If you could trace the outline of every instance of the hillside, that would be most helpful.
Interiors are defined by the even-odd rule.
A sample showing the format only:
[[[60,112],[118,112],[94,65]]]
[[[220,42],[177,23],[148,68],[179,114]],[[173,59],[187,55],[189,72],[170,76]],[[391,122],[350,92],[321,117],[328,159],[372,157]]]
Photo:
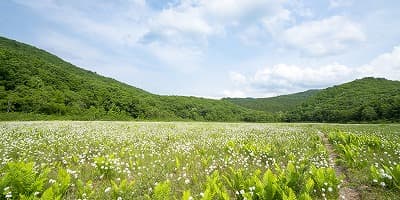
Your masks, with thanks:
[[[299,93],[268,98],[226,98],[219,100],[192,97],[155,95],[143,90],[77,67],[47,52],[26,44],[0,37],[0,120],[19,119],[27,119],[31,120],[44,119],[102,120],[168,120],[229,121],[245,121],[260,122],[281,120],[288,121],[346,122],[353,121],[373,121],[377,120],[400,121],[400,81],[393,81],[380,78],[365,78],[321,90],[311,90]]]
[[[376,78],[368,77],[343,84],[327,88],[310,97],[293,111],[288,114],[287,121],[307,121],[330,122],[368,121],[379,120],[400,121],[400,81],[394,81],[381,78]]]
[[[47,52],[26,44],[0,37],[0,108],[2,119],[6,119],[12,114],[30,114],[34,119],[46,116],[52,116],[58,119],[103,120],[125,119],[184,120],[227,121],[272,121],[271,115],[264,112],[247,109],[225,101],[191,97],[169,96],[156,95],[137,88],[77,67]]]
[[[228,101],[241,106],[251,109],[274,113],[279,112],[283,112],[290,111],[294,109],[312,95],[316,94],[320,90],[306,90],[308,91],[293,94],[277,96],[278,97],[262,98],[223,98],[223,100]]]

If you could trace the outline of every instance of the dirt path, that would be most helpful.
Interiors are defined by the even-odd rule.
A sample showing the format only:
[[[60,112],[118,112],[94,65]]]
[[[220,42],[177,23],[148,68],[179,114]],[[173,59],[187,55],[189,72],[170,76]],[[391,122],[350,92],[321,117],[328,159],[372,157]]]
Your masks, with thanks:
[[[328,154],[328,162],[330,167],[334,168],[337,176],[339,176],[344,175],[345,177],[342,184],[340,185],[342,186],[339,191],[339,199],[353,200],[357,200],[361,199],[359,194],[358,191],[352,188],[348,187],[348,182],[349,182],[345,172],[346,172],[344,168],[335,164],[335,161],[338,156],[338,154],[334,151],[332,146],[328,140],[328,137],[323,133],[319,131],[318,134],[322,140],[323,143],[327,150]]]

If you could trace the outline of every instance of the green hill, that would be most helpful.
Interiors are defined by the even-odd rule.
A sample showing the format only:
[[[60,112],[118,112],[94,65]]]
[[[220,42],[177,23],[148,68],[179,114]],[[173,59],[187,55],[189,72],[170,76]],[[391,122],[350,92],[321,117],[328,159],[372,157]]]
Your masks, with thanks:
[[[400,81],[393,81],[380,78],[364,78],[340,85],[321,90],[311,90],[294,94],[268,98],[226,98],[222,100],[216,100],[193,97],[155,95],[143,90],[77,67],[47,52],[26,44],[0,37],[0,120],[14,120],[27,119],[31,120],[44,119],[102,120],[187,120],[210,121],[274,121],[279,120],[296,121],[338,122],[383,120],[392,121],[400,121]]]
[[[293,94],[277,96],[278,97],[262,98],[225,98],[222,100],[228,101],[241,106],[251,109],[269,112],[283,112],[290,111],[294,109],[312,95],[316,94],[320,90],[309,90],[307,91]]]
[[[380,120],[399,121],[400,119],[400,81],[394,81],[381,78],[373,78],[369,77],[367,78],[359,79],[351,82],[327,88],[310,97],[293,111],[288,114],[287,121],[307,121],[330,122],[368,121]]]
[[[226,101],[208,99],[192,97],[168,96],[155,95],[140,89],[77,67],[47,52],[26,44],[0,37],[0,119],[49,119],[107,120],[122,119],[188,120],[223,121],[272,121],[271,115],[264,112],[247,109]]]

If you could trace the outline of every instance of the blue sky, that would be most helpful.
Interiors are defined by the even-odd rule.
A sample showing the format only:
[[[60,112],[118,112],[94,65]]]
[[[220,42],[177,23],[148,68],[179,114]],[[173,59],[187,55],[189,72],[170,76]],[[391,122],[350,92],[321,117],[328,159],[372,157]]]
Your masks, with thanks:
[[[227,97],[265,97],[302,91],[315,88],[322,88],[367,76],[383,77],[394,80],[400,80],[400,1],[396,0],[379,1],[373,0],[230,0],[120,0],[113,1],[103,0],[1,0],[0,5],[0,35],[30,44],[46,50],[78,66],[124,82],[156,94],[177,95],[188,95],[214,98]]]

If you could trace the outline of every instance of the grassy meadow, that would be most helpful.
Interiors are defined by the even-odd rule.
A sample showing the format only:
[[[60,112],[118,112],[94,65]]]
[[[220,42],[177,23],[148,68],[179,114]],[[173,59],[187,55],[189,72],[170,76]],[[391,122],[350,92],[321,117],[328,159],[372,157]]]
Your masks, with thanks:
[[[329,124],[283,124],[175,122],[110,122],[39,121],[35,122],[0,122],[0,199],[191,199],[341,199],[341,188],[348,187],[357,191],[362,199],[399,199],[400,189],[400,125],[351,125]],[[326,137],[334,151],[330,153],[322,138]],[[336,156],[335,160],[329,162],[329,158],[332,153]],[[342,168],[342,173],[338,174],[334,166]]]

